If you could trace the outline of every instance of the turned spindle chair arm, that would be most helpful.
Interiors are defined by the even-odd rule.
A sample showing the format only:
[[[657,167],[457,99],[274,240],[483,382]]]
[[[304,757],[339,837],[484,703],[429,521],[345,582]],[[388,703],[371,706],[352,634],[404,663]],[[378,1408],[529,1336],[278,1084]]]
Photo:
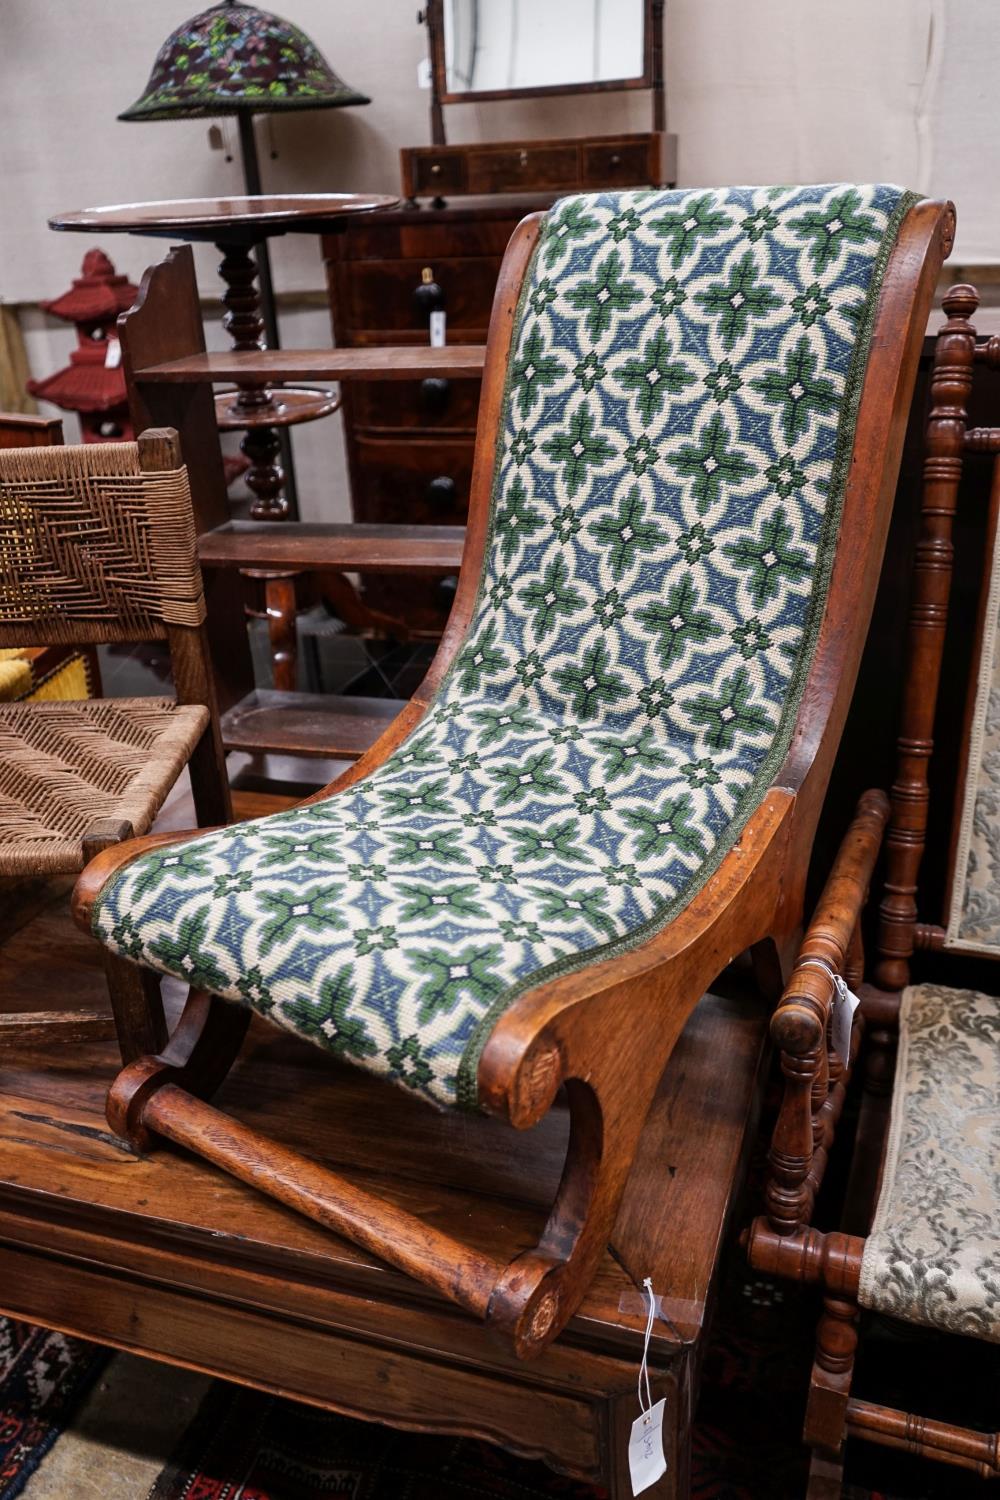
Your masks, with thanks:
[[[863,1022],[857,1016],[848,1057],[840,1057],[832,1045],[831,1014],[836,996],[836,977],[846,975],[856,984],[860,976],[860,919],[889,813],[888,798],[880,791],[865,792],[842,844],[803,941],[788,985],[771,1021],[771,1036],[780,1052],[784,1083],[783,1097],[772,1140],[765,1197],[768,1227],[778,1235],[793,1235],[808,1224],[844,1100]]]

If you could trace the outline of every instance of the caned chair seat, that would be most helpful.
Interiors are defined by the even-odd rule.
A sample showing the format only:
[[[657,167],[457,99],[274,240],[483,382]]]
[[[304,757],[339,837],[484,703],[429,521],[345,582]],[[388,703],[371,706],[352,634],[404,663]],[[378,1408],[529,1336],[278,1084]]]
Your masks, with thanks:
[[[923,983],[906,989],[901,1008],[899,1054],[883,1183],[871,1234],[865,1242],[859,1297],[861,1305],[906,1321],[1000,1343],[1000,1000],[977,992]]]
[[[147,831],[166,796],[209,722],[208,710],[200,706],[180,706],[167,699],[142,698],[69,702],[0,703],[0,877],[79,872],[84,862],[82,841],[89,828],[102,817],[129,821],[137,834]]]
[[[893,187],[614,193],[566,200],[549,214],[521,293],[504,397],[487,548],[474,619],[444,683],[420,724],[380,768],[334,799],[137,858],[107,883],[94,907],[95,931],[116,951],[237,1002],[444,1105],[477,1106],[477,1060],[496,1019],[527,987],[637,945],[669,921],[710,878],[767,792],[788,747],[823,613],[875,308],[886,262],[912,197]]]

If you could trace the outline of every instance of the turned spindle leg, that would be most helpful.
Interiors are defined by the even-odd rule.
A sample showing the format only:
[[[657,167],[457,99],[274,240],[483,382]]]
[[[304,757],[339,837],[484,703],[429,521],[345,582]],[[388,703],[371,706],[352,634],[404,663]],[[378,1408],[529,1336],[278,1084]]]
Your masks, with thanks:
[[[247,431],[240,447],[250,462],[245,481],[255,498],[250,514],[256,520],[278,520],[287,518],[288,504],[282,493],[284,475],[279,462],[280,444],[277,430],[267,422],[268,415],[277,417],[277,407],[272,393],[265,385],[251,383],[239,386],[230,413],[237,423],[244,418]],[[231,338],[234,351],[257,352],[266,347],[264,323],[261,316],[256,264],[248,247],[243,244],[220,247],[224,253],[218,272],[225,284],[223,326]]]
[[[891,813],[886,840],[885,892],[879,910],[875,983],[884,990],[900,990],[908,983],[917,914],[917,878],[925,844],[928,804],[928,764],[933,748],[933,729],[951,584],[953,525],[966,438],[968,399],[972,384],[976,332],[969,321],[979,302],[974,288],[959,284],[942,299],[947,321],[937,339],[931,383],[931,404],[927,427],[923,497],[910,612],[907,658],[911,664],[905,681],[897,753],[897,772],[891,792]]]

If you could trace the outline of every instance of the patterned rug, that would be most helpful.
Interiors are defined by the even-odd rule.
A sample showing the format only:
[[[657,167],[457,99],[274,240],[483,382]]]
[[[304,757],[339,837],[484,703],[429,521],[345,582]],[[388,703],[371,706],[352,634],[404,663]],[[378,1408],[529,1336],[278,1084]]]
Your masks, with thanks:
[[[61,1334],[0,1318],[0,1500],[14,1500],[67,1424],[77,1406],[101,1370],[108,1356],[107,1351]]]

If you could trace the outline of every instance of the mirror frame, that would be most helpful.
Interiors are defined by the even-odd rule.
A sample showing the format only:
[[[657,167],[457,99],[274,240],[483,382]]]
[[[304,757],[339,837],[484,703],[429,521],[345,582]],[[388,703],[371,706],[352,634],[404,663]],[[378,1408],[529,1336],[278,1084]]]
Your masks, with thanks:
[[[529,97],[553,96],[597,92],[655,88],[657,79],[656,50],[656,17],[662,23],[663,0],[642,0],[644,32],[643,41],[643,73],[630,78],[518,88],[469,91],[458,93],[448,92],[447,81],[444,27],[444,0],[427,0],[424,16],[427,24],[435,102],[440,105],[468,103]]]

